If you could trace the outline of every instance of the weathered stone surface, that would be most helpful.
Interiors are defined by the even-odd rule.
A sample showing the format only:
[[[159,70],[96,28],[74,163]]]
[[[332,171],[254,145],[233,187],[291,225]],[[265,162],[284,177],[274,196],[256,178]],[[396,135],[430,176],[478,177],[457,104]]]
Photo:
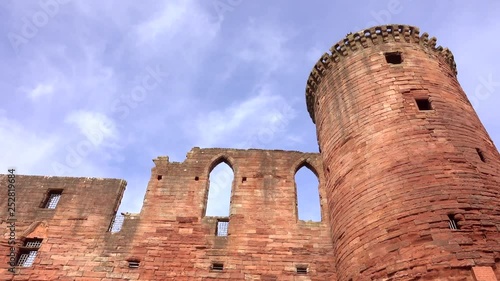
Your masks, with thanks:
[[[34,222],[42,221],[47,230],[38,255],[32,267],[19,269],[14,280],[242,280],[257,275],[261,280],[335,280],[335,270],[331,265],[333,250],[327,218],[318,223],[298,221],[296,208],[295,171],[305,164],[318,174],[320,183],[324,182],[320,154],[282,151],[219,149],[204,149],[194,148],[183,163],[170,163],[165,156],[155,159],[141,215],[127,215],[122,230],[116,234],[108,231],[125,187],[125,182],[120,180],[46,177],[17,175],[16,180],[16,197],[18,201],[17,224],[17,233],[23,233]],[[227,162],[234,171],[228,237],[216,237],[215,232],[217,218],[204,216],[209,183],[209,171],[221,161]],[[64,189],[59,204],[54,210],[40,208],[40,203],[49,189]],[[7,239],[3,239],[0,247],[1,263],[0,276],[9,276],[6,265],[8,252]],[[308,274],[302,277],[295,272],[298,264],[308,266]],[[8,218],[6,201],[2,199],[0,214],[2,218]],[[213,262],[224,264],[224,270],[219,272],[210,269]],[[0,178],[0,187],[6,191],[7,177],[3,174]],[[140,261],[140,268],[128,268],[129,260]],[[326,198],[325,189],[320,184],[320,194]],[[6,221],[1,225],[5,229]],[[326,206],[324,198],[321,203]]]
[[[471,266],[500,267],[500,156],[457,81],[455,65],[451,53],[435,47],[435,39],[427,39],[428,35],[419,36],[417,28],[393,25],[369,29],[356,40],[350,39],[333,47],[328,59],[322,58],[324,70],[320,76],[317,65],[311,74],[314,86],[309,85],[307,91],[308,108],[317,127],[318,138],[324,165],[329,216],[335,252],[335,263],[339,280],[473,280]],[[432,110],[420,110],[417,106],[416,98],[430,101]],[[450,230],[448,215],[453,215],[460,230]],[[400,54],[402,62],[390,63],[391,54]],[[408,38],[401,40],[401,30],[407,30]],[[367,37],[365,46],[361,46],[361,38]]]

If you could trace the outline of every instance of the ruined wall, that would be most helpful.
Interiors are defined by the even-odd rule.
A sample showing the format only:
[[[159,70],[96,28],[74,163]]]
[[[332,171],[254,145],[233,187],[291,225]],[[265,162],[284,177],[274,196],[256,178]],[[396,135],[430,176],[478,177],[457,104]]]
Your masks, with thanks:
[[[23,269],[17,268],[15,278],[11,279],[12,273],[8,272],[10,248],[8,242],[9,230],[7,200],[7,191],[8,179],[6,175],[0,175],[0,188],[1,192],[0,209],[2,236],[0,243],[0,280],[72,280],[77,277],[86,276],[97,267],[101,265],[100,259],[105,236],[119,204],[126,185],[125,181],[116,179],[78,178],[51,177],[16,175],[15,180],[15,212],[16,216],[15,229],[17,241],[17,251],[25,238],[37,238],[44,239],[32,267]],[[44,208],[47,195],[51,190],[62,190],[61,197],[55,209]],[[66,276],[66,278],[58,279],[59,276]]]
[[[54,217],[44,217],[47,227],[47,236],[33,267],[20,269],[14,280],[35,280],[38,275],[42,281],[48,275],[50,280],[278,280],[336,280],[335,271],[332,267],[333,257],[327,215],[323,208],[322,223],[297,220],[296,196],[294,176],[299,167],[306,166],[319,175],[321,204],[326,207],[321,158],[318,154],[282,151],[219,149],[204,149],[194,148],[183,163],[169,162],[167,157],[158,157],[153,167],[141,214],[127,215],[120,233],[109,233],[108,228],[115,211],[113,202],[118,202],[123,186],[123,182],[112,180],[53,178],[19,176],[18,198],[23,201],[21,208],[25,208],[26,216],[18,215],[20,230],[33,221],[40,220],[37,216],[40,212],[39,203],[48,186],[64,186],[64,192]],[[217,217],[204,217],[209,184],[209,174],[213,167],[222,162],[229,164],[234,171],[229,222],[228,236],[216,236]],[[223,264],[223,271],[211,269],[213,263]],[[308,268],[306,274],[297,274],[297,266]],[[129,261],[136,261],[140,264],[138,268],[129,268]],[[8,250],[2,244],[1,255]],[[108,189],[108,193],[96,192]],[[27,196],[31,192],[36,195]]]
[[[436,38],[429,39],[427,34],[420,35],[417,27],[393,25],[377,27],[349,35],[333,47],[330,54],[325,54],[316,65],[309,79],[306,93],[309,111],[317,127],[318,139],[324,163],[329,216],[331,220],[338,280],[474,280],[471,268],[482,265],[498,272],[500,257],[500,156],[457,81],[455,65],[451,52],[441,47],[435,47]],[[458,223],[459,230],[449,229],[449,215]],[[419,108],[416,99],[421,99]]]

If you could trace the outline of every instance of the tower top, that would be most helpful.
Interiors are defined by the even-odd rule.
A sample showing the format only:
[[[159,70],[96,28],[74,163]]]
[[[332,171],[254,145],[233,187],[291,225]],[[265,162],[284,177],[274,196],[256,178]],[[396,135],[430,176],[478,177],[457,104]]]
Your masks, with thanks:
[[[444,59],[456,76],[457,73],[456,66],[452,52],[447,48],[440,46],[436,47],[437,38],[433,37],[429,39],[429,35],[425,32],[420,36],[419,28],[414,26],[393,24],[387,25],[377,26],[359,31],[354,33],[350,33],[344,38],[330,48],[330,53],[325,53],[318,61],[313,68],[307,81],[306,92],[306,100],[308,111],[314,123],[315,121],[314,114],[315,98],[315,94],[327,70],[330,69],[350,55],[358,51],[378,45],[393,42],[410,43],[414,43],[419,45],[428,51],[433,52]]]

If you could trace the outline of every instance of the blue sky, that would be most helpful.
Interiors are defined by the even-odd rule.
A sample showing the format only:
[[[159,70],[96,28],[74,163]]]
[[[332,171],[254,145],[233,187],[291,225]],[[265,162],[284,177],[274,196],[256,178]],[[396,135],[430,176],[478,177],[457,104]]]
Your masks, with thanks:
[[[500,30],[500,3],[496,1],[407,1],[399,0],[365,1],[251,1],[247,0],[165,1],[90,1],[69,0],[18,1],[0,1],[0,54],[2,62],[0,80],[0,167],[15,167],[20,174],[122,178],[129,182],[121,207],[122,211],[139,212],[145,192],[153,159],[160,155],[168,155],[172,161],[183,161],[187,152],[193,147],[217,147],[278,149],[318,152],[315,129],[306,111],[304,91],[310,70],[320,56],[349,32],[380,24],[397,23],[414,25],[438,39],[438,44],[451,49],[455,56],[461,85],[473,103],[483,123],[497,146],[500,142],[500,129],[498,114],[500,103],[500,42],[497,35]]]

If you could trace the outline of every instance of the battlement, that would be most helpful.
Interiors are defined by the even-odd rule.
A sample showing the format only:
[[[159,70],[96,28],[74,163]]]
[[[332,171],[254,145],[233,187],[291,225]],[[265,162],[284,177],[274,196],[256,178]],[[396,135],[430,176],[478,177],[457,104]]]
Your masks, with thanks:
[[[394,24],[388,25],[377,26],[359,31],[354,33],[350,33],[344,38],[330,48],[330,53],[325,53],[318,61],[313,68],[307,81],[306,92],[306,100],[308,111],[315,124],[314,109],[316,102],[315,94],[326,72],[334,68],[339,63],[352,54],[374,46],[393,42],[400,43],[411,43],[419,46],[426,51],[433,53],[444,60],[449,66],[453,73],[457,75],[457,69],[452,52],[447,48],[440,46],[436,47],[437,38],[433,37],[429,39],[429,34],[423,33],[420,37],[420,31],[418,27],[403,25]]]

